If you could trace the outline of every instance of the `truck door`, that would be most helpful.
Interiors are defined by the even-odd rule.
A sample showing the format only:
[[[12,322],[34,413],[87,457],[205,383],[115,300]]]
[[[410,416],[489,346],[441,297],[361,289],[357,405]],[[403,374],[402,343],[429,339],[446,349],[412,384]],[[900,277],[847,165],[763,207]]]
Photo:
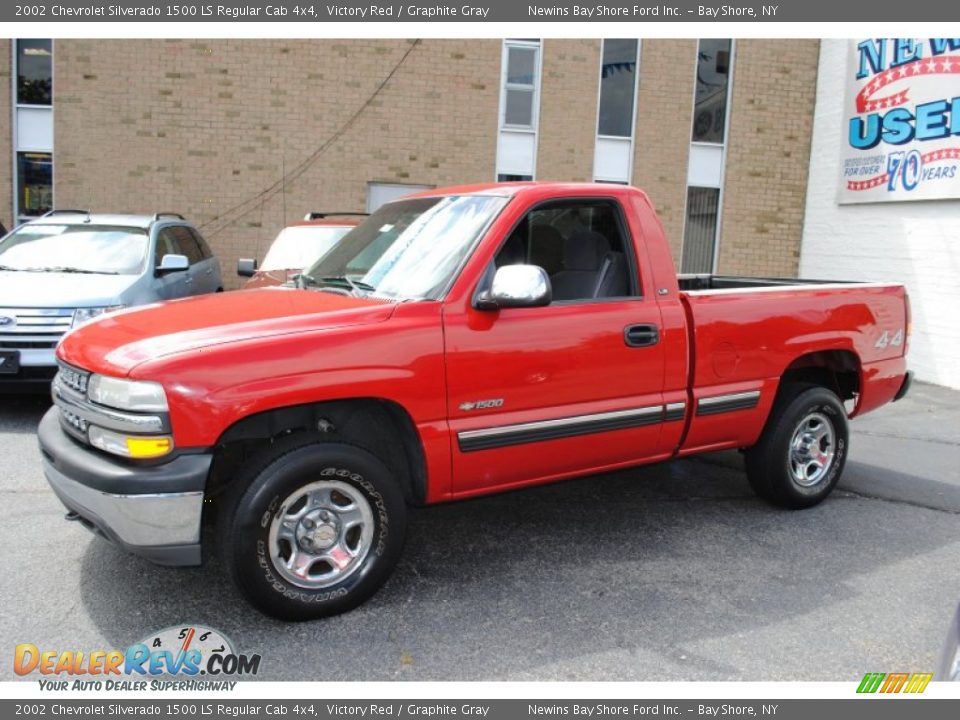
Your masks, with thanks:
[[[664,355],[660,338],[660,312],[655,298],[643,296],[634,250],[620,204],[607,198],[553,200],[530,210],[504,240],[481,285],[491,279],[496,267],[511,264],[531,264],[543,267],[551,279],[554,301],[547,307],[479,310],[469,298],[462,306],[444,308],[449,423],[453,434],[453,493],[467,494],[494,487],[558,478],[600,468],[629,464],[655,456],[665,412],[662,393]]]

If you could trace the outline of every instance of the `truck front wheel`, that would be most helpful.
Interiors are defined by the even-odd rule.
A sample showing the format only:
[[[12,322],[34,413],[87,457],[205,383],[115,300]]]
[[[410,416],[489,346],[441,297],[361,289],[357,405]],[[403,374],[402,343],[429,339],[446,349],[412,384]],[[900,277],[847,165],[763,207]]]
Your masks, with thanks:
[[[745,461],[748,480],[757,495],[775,505],[795,509],[813,506],[827,497],[837,483],[845,464],[848,444],[848,427],[845,410],[838,397],[828,389],[818,386],[799,385],[785,388],[772,410],[766,426],[758,443],[746,451]]]
[[[222,511],[219,543],[233,580],[247,599],[262,612],[282,620],[307,620],[337,614],[354,608],[378,590],[392,573],[402,549],[406,522],[406,504],[394,476],[379,459],[365,450],[351,445],[293,438],[277,443],[266,456],[237,481]]]

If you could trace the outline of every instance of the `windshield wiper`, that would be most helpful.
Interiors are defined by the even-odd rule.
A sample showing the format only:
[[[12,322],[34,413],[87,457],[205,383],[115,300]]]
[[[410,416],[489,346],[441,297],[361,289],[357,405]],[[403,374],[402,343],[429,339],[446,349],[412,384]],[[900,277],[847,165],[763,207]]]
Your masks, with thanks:
[[[54,267],[39,267],[23,268],[23,270],[31,272],[50,272],[69,273],[92,274],[115,275],[119,275],[119,272],[111,271],[100,271],[80,268],[60,266],[56,266]]]
[[[325,276],[317,278],[302,272],[296,279],[298,287],[304,288],[308,286],[315,286],[323,290],[325,285],[331,289],[347,290],[348,294],[360,296],[366,293],[375,292],[376,288],[368,284],[345,275],[335,276]]]
[[[316,286],[316,280],[310,275],[302,272],[293,276],[292,281],[297,289],[304,289],[310,286]]]
[[[23,271],[23,269],[5,265],[0,265],[0,271]]]

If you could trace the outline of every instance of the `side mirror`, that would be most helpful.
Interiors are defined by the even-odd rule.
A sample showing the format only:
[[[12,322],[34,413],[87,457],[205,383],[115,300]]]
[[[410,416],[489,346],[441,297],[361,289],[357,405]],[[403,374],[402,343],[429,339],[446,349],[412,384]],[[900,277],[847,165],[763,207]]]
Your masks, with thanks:
[[[155,269],[158,276],[181,271],[185,271],[189,269],[189,260],[185,255],[175,254],[166,254],[162,257],[160,265]]]
[[[552,290],[549,278],[545,270],[541,267],[533,265],[510,265],[497,268],[490,290],[479,294],[474,307],[481,310],[495,310],[505,308],[540,307],[548,305],[552,302]]]
[[[244,277],[252,277],[255,275],[258,265],[257,259],[251,258],[242,258],[238,260],[237,267],[237,275]]]

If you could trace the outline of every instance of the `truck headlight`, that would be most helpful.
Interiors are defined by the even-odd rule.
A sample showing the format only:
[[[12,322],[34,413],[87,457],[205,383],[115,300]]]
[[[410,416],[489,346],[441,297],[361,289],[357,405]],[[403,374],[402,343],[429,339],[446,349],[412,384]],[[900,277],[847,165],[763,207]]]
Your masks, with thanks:
[[[168,436],[142,436],[122,434],[91,425],[88,432],[88,437],[91,445],[112,454],[135,459],[148,459],[160,457],[169,453],[173,450],[173,439]]]
[[[87,390],[88,398],[94,402],[110,407],[137,412],[147,412],[168,411],[168,405],[163,386],[156,382],[130,380],[95,374],[90,377]]]
[[[112,306],[84,308],[79,308],[74,311],[71,328],[76,328],[108,312],[123,309],[124,305],[116,305]]]

